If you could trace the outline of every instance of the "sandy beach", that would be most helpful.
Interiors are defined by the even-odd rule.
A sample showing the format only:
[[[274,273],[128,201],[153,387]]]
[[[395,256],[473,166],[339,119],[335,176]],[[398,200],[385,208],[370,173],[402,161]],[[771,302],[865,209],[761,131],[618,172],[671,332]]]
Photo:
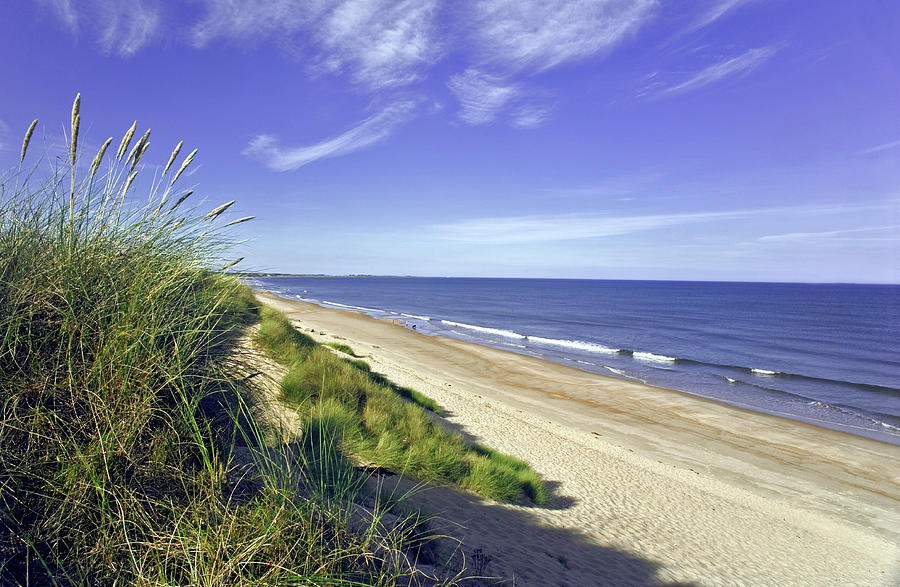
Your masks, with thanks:
[[[462,541],[461,551],[487,575],[502,576],[515,585],[634,585],[655,584],[740,585],[896,585],[900,577],[900,447],[713,402],[687,394],[603,376],[530,357],[441,337],[428,337],[396,324],[348,311],[327,309],[258,292],[259,299],[283,311],[301,331],[322,342],[342,342],[366,359],[374,371],[437,400],[444,412],[443,423],[472,439],[526,460],[552,488],[554,498],[543,508],[495,504],[451,488],[426,488],[412,499],[442,518],[438,529]]]

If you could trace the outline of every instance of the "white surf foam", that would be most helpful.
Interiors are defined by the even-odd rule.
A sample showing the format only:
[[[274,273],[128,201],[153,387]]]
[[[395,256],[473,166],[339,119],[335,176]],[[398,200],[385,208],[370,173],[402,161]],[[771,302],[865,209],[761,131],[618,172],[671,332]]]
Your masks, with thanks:
[[[322,303],[337,307],[348,309],[357,310],[368,312],[385,312],[384,310],[343,304],[329,301],[327,300],[322,300]]]
[[[750,372],[758,376],[771,377],[779,374],[775,371],[753,368]]]
[[[614,354],[619,352],[619,350],[592,343],[574,340],[568,340],[554,339],[532,336],[527,337],[530,342],[535,342],[540,344],[544,344],[580,350],[597,353]]]
[[[612,373],[623,378],[631,380],[640,382],[646,384],[646,380],[631,375],[624,371],[611,367],[603,365],[603,367]]]
[[[447,325],[495,335],[509,338],[520,339],[525,339],[525,336],[515,332],[506,330],[479,326],[445,320],[440,321]]]
[[[640,360],[654,362],[675,362],[677,359],[673,357],[646,352],[633,351],[633,358]]]
[[[400,313],[400,315],[410,318],[417,319],[425,321],[429,321],[432,319],[429,317],[410,314],[404,313]]]

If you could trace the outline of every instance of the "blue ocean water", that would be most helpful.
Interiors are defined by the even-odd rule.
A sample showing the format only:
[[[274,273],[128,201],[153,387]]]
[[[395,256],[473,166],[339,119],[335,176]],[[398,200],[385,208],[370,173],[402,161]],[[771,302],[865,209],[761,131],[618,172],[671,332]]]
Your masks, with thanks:
[[[327,307],[359,309],[372,316],[397,318],[424,335],[447,336],[527,354],[611,376],[636,380],[900,445],[900,286],[882,285],[737,283],[459,278],[351,277],[279,277],[249,279],[251,285],[290,299],[299,299]]]

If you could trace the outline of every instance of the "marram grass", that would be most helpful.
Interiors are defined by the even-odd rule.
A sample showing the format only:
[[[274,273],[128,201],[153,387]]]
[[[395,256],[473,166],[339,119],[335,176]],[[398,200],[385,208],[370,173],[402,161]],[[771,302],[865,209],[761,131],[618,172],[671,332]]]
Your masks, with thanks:
[[[231,351],[237,334],[257,316],[255,301],[247,288],[219,270],[226,263],[229,243],[218,214],[204,220],[204,211],[177,208],[191,192],[184,193],[173,206],[161,206],[197,151],[190,152],[164,190],[155,183],[148,196],[128,197],[128,191],[141,189],[139,160],[149,145],[146,132],[129,158],[123,159],[138,126],[130,126],[114,157],[104,157],[112,139],[105,141],[88,168],[79,167],[81,96],[73,104],[70,155],[42,174],[43,158],[26,170],[29,143],[37,123],[28,126],[19,164],[0,180],[0,584],[45,585],[187,585],[394,584],[403,573],[402,556],[387,556],[422,538],[401,520],[394,534],[377,533],[377,515],[364,532],[350,532],[346,505],[309,496],[313,467],[291,464],[289,447],[264,445],[262,429],[246,399],[240,362]],[[347,497],[357,490],[355,478],[332,475],[328,482],[344,485]],[[336,456],[325,454],[317,462],[335,461]]]

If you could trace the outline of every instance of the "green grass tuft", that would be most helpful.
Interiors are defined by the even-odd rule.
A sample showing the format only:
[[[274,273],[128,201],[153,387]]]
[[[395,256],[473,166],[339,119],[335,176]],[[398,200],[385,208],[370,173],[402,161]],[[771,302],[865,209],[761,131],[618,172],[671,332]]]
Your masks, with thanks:
[[[282,383],[283,398],[297,405],[305,421],[304,427],[328,428],[328,451],[339,451],[361,461],[411,476],[421,481],[456,484],[482,496],[500,501],[517,502],[528,499],[537,504],[545,503],[547,497],[543,482],[525,462],[480,445],[470,445],[458,434],[449,432],[434,421],[424,410],[439,411],[434,401],[413,390],[397,386],[371,370],[366,361],[343,359],[319,346],[311,346],[304,340],[294,351],[268,342],[272,340],[289,341],[297,333],[283,315],[272,310],[263,309],[260,342],[266,348],[276,348],[278,356],[299,359],[283,362],[290,368]]]
[[[342,343],[337,343],[332,342],[328,343],[324,343],[328,346],[353,357],[358,357],[354,352],[350,346]]]
[[[290,366],[304,360],[310,350],[316,346],[315,340],[299,332],[292,327],[288,319],[282,314],[268,307],[262,307],[260,311],[261,321],[257,341],[274,359],[283,364]]]

